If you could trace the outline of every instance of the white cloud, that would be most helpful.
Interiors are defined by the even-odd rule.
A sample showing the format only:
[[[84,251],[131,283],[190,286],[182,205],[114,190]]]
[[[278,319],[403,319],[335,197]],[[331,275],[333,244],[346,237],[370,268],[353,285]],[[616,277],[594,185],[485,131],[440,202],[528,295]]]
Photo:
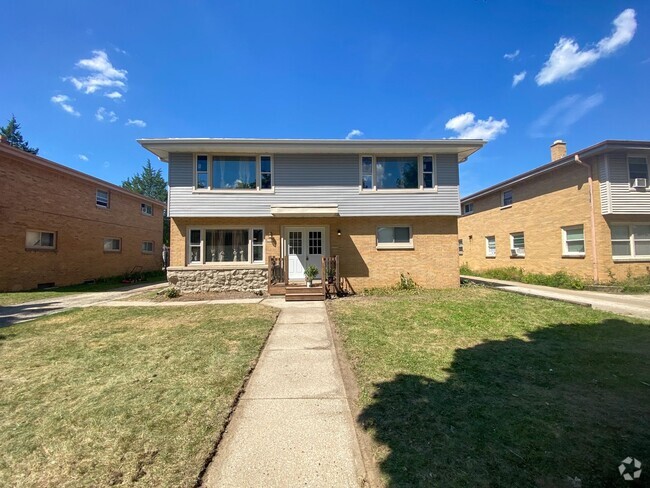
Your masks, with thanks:
[[[74,108],[69,102],[72,100],[68,96],[64,95],[56,95],[51,97],[51,101],[56,104],[60,106],[64,111],[74,116],[79,117],[80,113],[74,109]]]
[[[108,98],[116,100],[122,98],[123,96],[120,92],[114,91],[113,92],[107,93],[103,96],[109,97]]]
[[[146,122],[140,119],[128,119],[128,121],[124,124],[127,126],[135,126],[143,128],[147,126]]]
[[[96,120],[101,122],[102,121],[106,120],[111,123],[118,121],[118,117],[114,111],[109,111],[104,108],[105,107],[101,107],[96,111],[95,116]]]
[[[603,38],[594,46],[588,49],[581,50],[577,42],[573,38],[561,37],[558,41],[545,64],[535,78],[539,86],[550,84],[560,80],[569,78],[580,70],[586,68],[600,59],[613,53],[630,42],[634,36],[637,26],[634,9],[626,9],[613,21],[614,29],[611,36]]]
[[[504,54],[504,59],[510,60],[511,61],[518,57],[520,53],[520,51],[518,48],[517,50],[511,53],[508,53]]]
[[[82,91],[86,94],[91,94],[103,89],[110,88],[116,88],[126,92],[127,71],[122,69],[115,68],[110,61],[105,51],[101,50],[94,50],[92,58],[86,59],[82,59],[76,63],[77,67],[92,72],[88,76],[82,77],[69,77],[64,79],[69,81],[74,85],[77,90]]]
[[[361,137],[365,134],[360,130],[358,129],[354,129],[350,131],[345,138],[346,140],[350,140],[354,138],[355,137]]]
[[[525,79],[527,72],[523,71],[513,76],[512,87],[515,87]]]
[[[496,120],[491,116],[486,120],[475,120],[475,113],[468,112],[452,118],[445,124],[445,129],[454,131],[458,134],[456,138],[463,139],[478,139],[493,140],[499,135],[505,133],[508,127],[507,119]]]
[[[529,131],[531,136],[536,137],[554,137],[564,135],[569,128],[588,113],[604,101],[604,96],[600,93],[596,93],[590,96],[576,95],[566,96],[550,107],[533,123]]]
[[[84,154],[79,154],[78,157],[81,161],[88,162],[89,160],[88,156],[87,156]]]

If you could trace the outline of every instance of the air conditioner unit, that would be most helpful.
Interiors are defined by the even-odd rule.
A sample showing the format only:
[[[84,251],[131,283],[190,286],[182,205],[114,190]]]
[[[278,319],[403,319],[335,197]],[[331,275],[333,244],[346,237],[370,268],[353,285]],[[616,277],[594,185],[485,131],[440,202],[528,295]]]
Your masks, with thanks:
[[[512,248],[511,251],[511,256],[516,257],[520,257],[525,255],[525,253],[524,249],[520,248]]]
[[[641,188],[645,189],[647,186],[647,179],[645,178],[635,178],[633,181],[632,187],[635,188]]]

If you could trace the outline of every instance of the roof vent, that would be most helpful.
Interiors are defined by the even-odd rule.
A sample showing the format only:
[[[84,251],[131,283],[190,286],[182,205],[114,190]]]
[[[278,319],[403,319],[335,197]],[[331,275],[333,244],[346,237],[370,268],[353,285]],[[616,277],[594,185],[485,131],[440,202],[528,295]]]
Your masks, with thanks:
[[[566,142],[559,140],[555,140],[551,146],[551,161],[555,161],[560,159],[566,156],[567,151],[566,150]]]

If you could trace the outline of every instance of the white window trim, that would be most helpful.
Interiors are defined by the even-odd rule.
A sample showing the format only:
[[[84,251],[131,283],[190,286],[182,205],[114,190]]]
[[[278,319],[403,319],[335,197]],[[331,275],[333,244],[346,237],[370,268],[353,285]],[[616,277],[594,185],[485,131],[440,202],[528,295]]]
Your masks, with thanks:
[[[565,226],[561,228],[562,248],[562,257],[584,257],[586,253],[587,245],[586,247],[585,228],[584,224],[579,224],[577,225]],[[577,229],[581,228],[583,232],[583,238],[581,239],[583,243],[585,251],[581,252],[570,252],[568,249],[567,230]]]
[[[497,250],[496,245],[496,237],[497,236],[494,235],[490,236],[485,236],[485,240],[486,258],[495,258]],[[494,241],[494,253],[490,255],[489,240],[491,237]]]
[[[25,235],[25,249],[32,250],[49,250],[49,251],[57,249],[57,232],[53,231],[33,229],[27,229]],[[53,234],[53,246],[35,246],[27,244],[27,232],[37,232],[41,234],[46,233]]]
[[[273,155],[269,154],[238,154],[216,153],[195,153],[193,156],[193,193],[222,193],[239,194],[262,193],[275,193],[275,159]],[[256,163],[256,189],[218,189],[212,188],[212,158],[221,156],[232,156],[255,157]],[[198,156],[207,156],[207,176],[208,184],[207,188],[197,188],[197,160]],[[261,157],[270,157],[271,167],[271,189],[261,189]]]
[[[525,252],[525,232],[514,232],[509,234],[510,240],[510,251],[511,249],[510,257],[513,258],[521,258],[525,257],[526,253]],[[515,248],[514,243],[515,236],[522,235],[524,238],[524,247],[522,248]],[[521,249],[522,251],[520,255],[514,256],[512,255],[512,251],[516,249]]]
[[[438,193],[438,182],[437,159],[435,154],[425,154],[417,156],[418,168],[418,188],[398,189],[378,189],[376,185],[376,161],[377,157],[388,157],[392,156],[399,157],[413,157],[413,155],[384,155],[380,153],[375,155],[365,154],[359,156],[358,164],[359,166],[359,183],[358,187],[361,194],[385,193]],[[433,188],[424,188],[423,183],[423,157],[432,157],[432,166]],[[368,157],[372,159],[372,189],[363,189],[363,159]]]
[[[398,224],[388,224],[384,225],[376,225],[375,237],[376,249],[379,250],[410,250],[414,249],[413,239],[413,235],[412,226],[408,225]],[[407,227],[409,230],[409,243],[379,243],[378,238],[378,232],[380,228],[388,228],[391,227]]]
[[[111,201],[110,194],[110,190],[96,189],[96,207],[99,208],[106,209],[110,208],[110,199]],[[106,198],[106,205],[105,205],[98,203],[98,194],[100,191],[106,193],[107,197]]]
[[[186,266],[219,267],[230,268],[230,269],[244,266],[251,267],[266,266],[266,234],[264,225],[254,226],[221,225],[217,226],[206,225],[204,226],[188,226],[186,229]],[[205,251],[205,238],[207,230],[249,230],[248,254],[249,258],[248,261],[224,261],[220,262],[206,261]],[[263,235],[262,246],[262,251],[263,261],[253,261],[253,230],[261,230]],[[190,243],[191,230],[200,230],[200,261],[191,261],[191,247],[197,246]]]
[[[512,202],[514,202],[514,193],[512,189],[507,189],[503,191],[502,191],[500,196],[501,200],[501,209],[511,208],[512,206]],[[512,193],[511,194],[511,203],[506,205],[505,202],[505,194],[508,192]]]
[[[630,236],[628,240],[630,247],[631,255],[613,255],[613,246],[611,246],[611,242],[616,241],[623,241],[623,239],[613,239],[611,236],[611,228],[610,231],[610,243],[613,262],[638,261],[650,261],[650,255],[637,255],[634,235],[632,231],[632,226],[646,225],[650,225],[650,222],[617,222],[610,225],[615,226],[628,226],[629,236]]]
[[[105,237],[103,238],[103,242],[102,244],[104,253],[121,253],[122,251],[122,239],[118,237]],[[105,248],[105,244],[107,240],[117,240],[119,243],[119,249],[108,249],[108,250]]]
[[[149,204],[145,202],[141,202],[141,214],[147,216],[153,216],[153,205]],[[149,212],[146,211],[147,209],[148,208],[152,210]]]
[[[473,213],[474,213],[474,202],[467,202],[463,204],[463,210],[462,208],[463,214],[464,215],[469,215]],[[468,205],[472,206],[470,211],[466,211],[464,207]]]
[[[458,251],[460,256],[464,255],[464,243],[462,238],[460,239],[458,239]]]
[[[627,154],[626,159],[627,168],[629,185],[631,191],[639,191],[633,187],[633,180],[630,173],[630,158],[640,158],[645,160],[646,164],[646,168],[648,176],[648,184],[650,184],[650,162],[648,161],[648,157],[644,154],[637,154],[631,153],[633,154]],[[649,186],[647,184],[646,188]]]
[[[154,241],[142,241],[141,248],[141,253],[144,254],[153,254],[155,249],[155,245]],[[150,251],[148,251],[144,249],[144,244],[147,243],[151,243],[152,250]]]

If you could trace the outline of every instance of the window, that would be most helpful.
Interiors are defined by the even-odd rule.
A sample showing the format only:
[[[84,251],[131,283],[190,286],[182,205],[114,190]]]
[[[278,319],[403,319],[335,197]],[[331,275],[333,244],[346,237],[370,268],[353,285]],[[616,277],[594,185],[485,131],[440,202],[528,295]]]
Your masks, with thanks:
[[[433,156],[423,156],[422,161],[422,168],[423,188],[427,188],[429,189],[433,188]]]
[[[26,232],[26,236],[25,247],[28,249],[32,249],[51,250],[56,249],[56,233],[48,231],[36,231],[30,230]]]
[[[379,227],[377,230],[377,249],[412,249],[413,247],[411,231],[411,227]]]
[[[510,234],[511,246],[511,257],[521,257],[525,256],[525,245],[524,232],[514,233]]]
[[[154,245],[153,241],[143,241],[141,250],[143,254],[152,254],[154,251]]]
[[[562,227],[563,253],[564,256],[584,256],[585,252],[584,225],[578,225],[580,226]]]
[[[196,161],[196,182],[195,187],[198,189],[204,189],[208,188],[208,159],[207,155],[198,155]]]
[[[621,225],[612,225],[611,229],[612,243],[612,254],[614,258],[645,258],[650,259],[650,224],[643,224],[639,225],[631,224],[625,224]]]
[[[490,258],[495,257],[496,257],[496,240],[495,236],[486,236],[486,257]]]
[[[435,188],[435,164],[434,155],[420,156],[393,156],[387,157],[361,156],[360,163],[360,184],[362,191],[418,189],[426,189],[430,190]]]
[[[100,189],[96,190],[96,205],[99,207],[108,208],[109,206],[109,192],[104,190],[98,190]]]
[[[121,239],[119,238],[104,238],[104,242],[103,249],[104,247],[104,252],[121,252]]]
[[[308,253],[311,255],[322,255],[322,231],[309,231],[308,237],[309,241],[308,244]]]
[[[458,242],[458,247],[459,255],[463,255],[464,253],[464,248],[463,239],[459,239]]]
[[[204,229],[193,229],[189,231],[188,259],[190,263],[228,264],[237,263],[264,263],[264,229],[252,229],[244,228],[234,229],[206,228]]]
[[[470,203],[465,203],[463,206],[463,214],[469,214],[473,213],[473,202],[468,202]]]
[[[507,190],[502,193],[502,207],[511,206],[513,202],[513,195],[512,190]]]
[[[141,210],[142,214],[150,216],[154,215],[153,214],[153,209],[152,205],[144,203],[141,203]]]
[[[214,156],[212,159],[212,189],[257,189],[256,158],[248,156]]]
[[[260,156],[260,189],[272,189],[272,183],[271,156]]]
[[[630,184],[634,186],[634,180],[639,179],[646,179],[646,187],[649,178],[648,171],[648,165],[647,161],[645,157],[628,157],[628,164]]]

